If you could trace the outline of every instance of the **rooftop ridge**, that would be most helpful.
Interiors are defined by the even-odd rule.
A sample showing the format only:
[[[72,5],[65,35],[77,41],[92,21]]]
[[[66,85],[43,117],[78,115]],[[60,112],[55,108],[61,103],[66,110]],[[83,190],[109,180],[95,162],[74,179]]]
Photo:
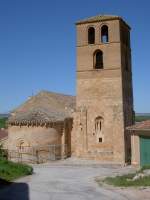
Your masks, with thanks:
[[[64,96],[75,97],[74,95],[61,93],[62,92],[58,93],[60,92],[55,92],[46,90],[42,90],[40,91],[36,94],[33,96],[36,96],[42,94],[51,94]]]
[[[122,21],[124,23],[130,28],[130,26],[125,22],[121,16],[115,15],[106,15],[102,14],[100,15],[95,16],[87,18],[86,18],[82,20],[77,21],[76,24],[77,25],[89,23],[100,22],[102,21],[115,20],[117,19]]]
[[[75,108],[75,96],[67,95],[53,92],[45,91],[42,90],[34,96],[33,96],[24,103],[22,104],[17,108],[11,112],[11,116],[9,118],[9,124],[13,125],[15,124],[19,125],[36,124],[42,124],[55,122],[64,121],[65,118],[69,118],[72,117],[72,112]]]
[[[150,119],[146,120],[143,121],[139,122],[138,122],[131,126],[127,127],[127,130],[150,130]]]
[[[98,15],[86,18],[82,20],[77,21],[77,23],[91,22],[96,21],[101,21],[111,19],[121,18],[119,16],[115,15],[108,15],[100,14]]]

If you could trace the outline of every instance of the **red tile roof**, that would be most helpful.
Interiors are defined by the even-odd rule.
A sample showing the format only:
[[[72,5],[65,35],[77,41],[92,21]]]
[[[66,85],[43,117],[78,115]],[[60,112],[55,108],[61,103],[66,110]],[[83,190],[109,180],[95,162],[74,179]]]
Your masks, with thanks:
[[[147,121],[138,122],[134,125],[126,128],[128,129],[126,130],[149,130],[150,132],[150,120],[145,120]]]
[[[8,131],[6,130],[0,129],[0,140],[4,139],[4,138],[8,137]]]

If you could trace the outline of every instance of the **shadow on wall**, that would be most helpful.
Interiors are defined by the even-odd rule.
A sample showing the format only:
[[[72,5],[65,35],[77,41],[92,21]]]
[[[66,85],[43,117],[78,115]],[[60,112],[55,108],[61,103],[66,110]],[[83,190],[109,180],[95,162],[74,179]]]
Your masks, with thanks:
[[[29,188],[27,184],[25,183],[14,183],[8,182],[2,179],[0,179],[0,200],[29,200]]]

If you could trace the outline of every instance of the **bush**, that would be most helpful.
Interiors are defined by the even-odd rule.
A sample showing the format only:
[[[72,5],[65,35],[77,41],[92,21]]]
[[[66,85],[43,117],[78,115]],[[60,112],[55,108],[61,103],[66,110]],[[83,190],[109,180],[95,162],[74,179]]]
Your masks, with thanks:
[[[0,159],[4,159],[2,158],[7,159],[8,158],[8,154],[7,150],[3,149],[3,145],[1,143],[0,146]]]

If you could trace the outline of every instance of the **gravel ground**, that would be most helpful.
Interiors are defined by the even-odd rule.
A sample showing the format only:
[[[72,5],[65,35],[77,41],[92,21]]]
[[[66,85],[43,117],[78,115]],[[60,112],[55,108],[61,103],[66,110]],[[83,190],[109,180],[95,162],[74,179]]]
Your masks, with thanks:
[[[137,169],[130,167],[123,167],[115,165],[106,164],[98,163],[99,162],[72,159],[68,159],[70,160],[49,163],[41,165],[33,165],[35,174],[18,180],[13,184],[4,189],[0,189],[0,200],[131,200],[139,200],[143,199],[146,200],[150,200],[150,188],[139,188],[141,189],[131,188],[125,189],[110,187],[100,187],[95,181],[96,176],[102,178],[108,176],[125,174],[126,173],[133,172]]]

